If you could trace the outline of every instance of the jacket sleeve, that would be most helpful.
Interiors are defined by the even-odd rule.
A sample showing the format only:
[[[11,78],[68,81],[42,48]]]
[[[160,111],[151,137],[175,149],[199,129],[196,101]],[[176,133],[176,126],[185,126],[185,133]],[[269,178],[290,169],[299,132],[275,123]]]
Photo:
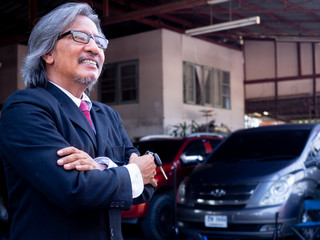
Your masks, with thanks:
[[[154,192],[156,188],[151,185],[152,184],[148,184],[144,186],[144,190],[142,194],[138,197],[133,199],[133,204],[135,205],[143,203],[149,201],[153,195]]]
[[[122,120],[118,113],[114,111],[116,115],[117,120],[118,124],[118,127],[122,140],[125,144],[125,157],[124,162],[127,163],[129,162],[129,159],[132,153],[135,153],[140,156],[141,154],[133,145],[124,128],[122,122]],[[139,197],[133,199],[133,204],[138,204],[146,202],[150,200],[154,193],[156,188],[151,185],[152,184],[148,184],[144,186],[144,189],[142,193]]]

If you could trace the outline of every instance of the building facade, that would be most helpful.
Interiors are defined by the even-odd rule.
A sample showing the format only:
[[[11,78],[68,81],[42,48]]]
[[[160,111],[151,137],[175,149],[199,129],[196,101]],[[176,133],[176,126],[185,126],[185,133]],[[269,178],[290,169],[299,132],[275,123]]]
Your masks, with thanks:
[[[200,125],[213,121],[216,126],[226,126],[232,131],[244,127],[244,115],[243,56],[242,52],[210,43],[191,37],[164,29],[160,29],[110,40],[109,46],[106,52],[106,67],[98,83],[91,93],[91,98],[106,103],[119,112],[129,136],[133,139],[152,134],[171,134],[177,125],[183,124],[190,126],[192,122]],[[0,100],[2,105],[8,96],[16,90],[24,88],[20,73],[20,68],[27,51],[27,46],[21,45],[0,47],[0,77],[1,93]]]

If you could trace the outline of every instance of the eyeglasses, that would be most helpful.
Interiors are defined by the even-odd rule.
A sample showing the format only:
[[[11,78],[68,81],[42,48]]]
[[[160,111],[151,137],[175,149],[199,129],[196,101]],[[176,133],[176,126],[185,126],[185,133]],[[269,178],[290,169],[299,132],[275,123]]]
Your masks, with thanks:
[[[103,49],[107,49],[108,45],[108,40],[100,36],[98,36],[86,33],[81,31],[75,30],[71,30],[69,31],[64,33],[58,36],[58,40],[70,34],[71,34],[74,41],[79,43],[83,43],[85,44],[89,43],[91,37],[93,39],[99,48]]]

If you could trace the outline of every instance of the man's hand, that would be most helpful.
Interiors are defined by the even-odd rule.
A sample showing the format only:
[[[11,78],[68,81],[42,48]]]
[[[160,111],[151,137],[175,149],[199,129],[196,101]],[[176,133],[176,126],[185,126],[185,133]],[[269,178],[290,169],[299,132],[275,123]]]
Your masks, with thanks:
[[[60,149],[57,153],[58,156],[62,157],[57,162],[58,165],[63,166],[65,170],[70,170],[75,169],[79,171],[87,171],[95,169],[102,170],[106,169],[108,167],[106,166],[98,163],[93,159],[85,152],[74,147],[65,147],[67,148]]]
[[[157,186],[157,182],[154,177],[155,177],[156,173],[156,165],[154,161],[154,157],[148,154],[139,157],[137,154],[134,153],[130,155],[129,164],[131,163],[135,163],[139,168],[143,179],[143,183],[146,184],[150,184],[155,187]]]

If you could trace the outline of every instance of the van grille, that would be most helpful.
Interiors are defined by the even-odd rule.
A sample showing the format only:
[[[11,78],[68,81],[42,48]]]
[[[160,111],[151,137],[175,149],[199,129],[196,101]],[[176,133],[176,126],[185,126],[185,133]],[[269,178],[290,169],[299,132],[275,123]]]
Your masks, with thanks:
[[[229,185],[207,184],[192,184],[190,187],[190,196],[193,202],[200,205],[206,205],[206,202],[211,201],[217,201],[217,203],[213,205],[210,203],[211,207],[221,209],[218,207],[224,208],[223,205],[228,209],[232,209],[235,207],[239,209],[245,207],[244,202],[250,198],[257,186],[256,182],[251,184],[243,184]],[[238,202],[240,204],[237,206],[233,205],[226,205],[224,201]],[[201,199],[201,201],[197,200]]]

